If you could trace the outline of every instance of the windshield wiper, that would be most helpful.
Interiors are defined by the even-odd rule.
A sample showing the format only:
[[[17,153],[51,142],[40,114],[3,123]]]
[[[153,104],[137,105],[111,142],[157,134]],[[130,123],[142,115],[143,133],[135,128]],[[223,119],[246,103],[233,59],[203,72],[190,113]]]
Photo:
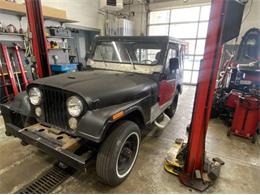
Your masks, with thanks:
[[[126,49],[127,53],[130,60],[131,64],[132,65],[134,70],[136,70],[135,64],[134,64],[132,59],[127,48]]]

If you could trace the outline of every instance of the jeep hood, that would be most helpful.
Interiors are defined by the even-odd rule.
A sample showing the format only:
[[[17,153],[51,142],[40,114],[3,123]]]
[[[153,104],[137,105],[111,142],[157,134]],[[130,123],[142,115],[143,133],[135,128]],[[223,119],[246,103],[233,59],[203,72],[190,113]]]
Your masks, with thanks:
[[[157,87],[156,81],[152,77],[151,75],[144,75],[133,73],[99,70],[95,70],[91,71],[87,71],[70,73],[57,75],[41,79],[36,80],[31,84],[36,84],[54,87],[57,88],[72,92],[79,95],[87,101],[87,103],[98,102],[98,107],[103,107],[122,103],[144,97],[153,91],[152,89]]]

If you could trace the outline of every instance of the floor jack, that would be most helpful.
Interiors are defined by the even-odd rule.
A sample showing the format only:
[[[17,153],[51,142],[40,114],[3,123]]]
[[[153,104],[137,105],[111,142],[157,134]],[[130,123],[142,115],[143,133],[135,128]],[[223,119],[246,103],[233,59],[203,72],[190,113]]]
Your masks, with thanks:
[[[225,164],[220,158],[213,158],[211,162],[206,156],[205,151],[206,134],[211,111],[216,83],[218,70],[220,62],[222,48],[224,43],[238,36],[241,24],[244,8],[247,1],[241,0],[212,0],[208,31],[203,59],[200,67],[198,83],[196,90],[192,118],[189,130],[188,142],[186,143],[181,139],[177,139],[167,154],[164,166],[165,170],[178,176],[181,183],[198,191],[203,191],[214,184],[219,175],[221,166]]]

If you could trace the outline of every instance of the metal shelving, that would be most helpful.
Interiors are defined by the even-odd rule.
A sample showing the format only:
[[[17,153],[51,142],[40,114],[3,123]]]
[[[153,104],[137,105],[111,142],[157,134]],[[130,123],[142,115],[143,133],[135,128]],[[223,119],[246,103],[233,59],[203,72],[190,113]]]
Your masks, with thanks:
[[[24,34],[16,33],[12,33],[0,32],[0,35],[15,36],[19,36],[23,37],[26,35]]]
[[[51,38],[64,39],[73,39],[73,37],[67,37],[63,36],[65,37],[61,36],[53,36],[49,35],[51,36],[46,36],[46,38]]]

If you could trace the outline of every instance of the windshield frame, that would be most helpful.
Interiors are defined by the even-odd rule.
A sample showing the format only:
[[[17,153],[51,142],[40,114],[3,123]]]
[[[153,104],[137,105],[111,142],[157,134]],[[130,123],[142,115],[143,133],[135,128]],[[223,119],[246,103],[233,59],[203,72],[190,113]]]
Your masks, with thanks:
[[[90,59],[96,62],[110,63],[125,64],[141,66],[157,66],[159,65],[164,66],[165,61],[165,57],[168,43],[162,41],[150,40],[135,39],[123,40],[110,38],[110,39],[101,40],[97,39],[93,45],[93,48],[91,54]],[[140,63],[132,60],[134,59],[129,59],[129,62],[110,61],[94,59],[94,56],[99,43],[104,42],[111,42],[112,44],[113,40],[115,42],[128,42],[132,43],[134,42],[138,43],[151,44],[161,44],[161,51],[158,62],[156,64]]]

